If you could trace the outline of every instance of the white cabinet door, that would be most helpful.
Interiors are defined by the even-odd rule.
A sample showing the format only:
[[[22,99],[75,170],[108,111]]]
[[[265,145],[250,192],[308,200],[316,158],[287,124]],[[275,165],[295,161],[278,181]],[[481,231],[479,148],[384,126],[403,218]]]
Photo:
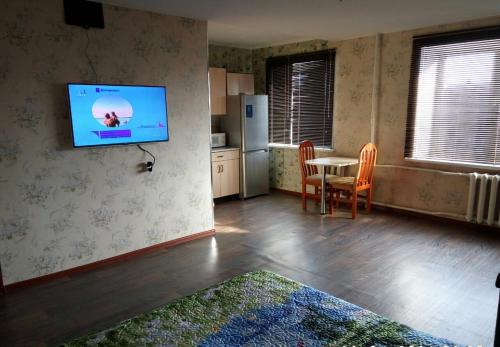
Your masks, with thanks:
[[[210,106],[212,115],[226,115],[226,69],[222,68],[209,68],[210,94]]]
[[[217,198],[222,196],[221,193],[221,162],[212,162],[212,178],[213,194],[213,198]]]
[[[253,95],[254,93],[254,78],[253,74],[240,74],[239,79],[239,93],[247,94],[248,95]]]
[[[237,95],[241,94],[252,95],[254,94],[254,78],[253,74],[235,73],[227,73],[227,95]]]
[[[227,95],[239,95],[239,75],[241,74],[235,73],[227,73]]]
[[[220,181],[220,186],[221,196],[225,196],[229,195],[238,194],[240,190],[239,189],[239,160],[228,160],[219,162],[221,166]]]
[[[240,156],[239,149],[234,149],[232,150],[212,152],[212,174],[213,196],[215,198],[231,195],[239,194],[240,190]]]

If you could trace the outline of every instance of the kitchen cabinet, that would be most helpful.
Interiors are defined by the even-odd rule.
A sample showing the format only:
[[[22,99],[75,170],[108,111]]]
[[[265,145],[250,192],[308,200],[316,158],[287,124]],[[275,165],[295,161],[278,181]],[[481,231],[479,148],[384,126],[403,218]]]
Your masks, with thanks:
[[[210,106],[212,115],[226,115],[226,68],[216,68],[210,67],[209,70],[210,94]]]
[[[212,162],[212,178],[213,194],[213,198],[217,198],[222,196],[221,193],[221,183],[220,162]]]
[[[213,197],[216,198],[230,195],[239,194],[240,190],[240,160],[239,149],[229,149],[222,151],[214,151],[212,154],[212,175]]]
[[[237,95],[241,94],[254,95],[254,78],[253,74],[239,73],[227,73],[227,95]]]

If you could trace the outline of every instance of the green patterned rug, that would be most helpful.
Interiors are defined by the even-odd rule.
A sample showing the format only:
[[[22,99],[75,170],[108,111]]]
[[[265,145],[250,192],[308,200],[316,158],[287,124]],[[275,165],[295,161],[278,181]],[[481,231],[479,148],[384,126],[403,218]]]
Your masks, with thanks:
[[[71,341],[63,346],[325,346],[455,346],[453,342],[420,332],[322,292],[267,271],[257,271],[240,276],[171,303],[152,311],[127,320],[107,330]]]

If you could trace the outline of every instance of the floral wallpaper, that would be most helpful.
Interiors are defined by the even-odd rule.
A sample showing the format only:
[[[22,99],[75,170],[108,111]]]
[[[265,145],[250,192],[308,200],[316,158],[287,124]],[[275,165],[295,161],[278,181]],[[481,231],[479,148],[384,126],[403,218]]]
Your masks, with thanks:
[[[376,200],[390,204],[430,211],[436,211],[461,215],[465,215],[468,195],[468,177],[452,174],[456,172],[468,173],[476,171],[485,172],[479,169],[440,165],[411,163],[404,160],[404,150],[411,57],[412,51],[412,38],[418,35],[496,25],[500,24],[500,17],[496,17],[454,24],[437,26],[402,32],[384,34],[382,40],[381,90],[379,102],[380,106],[378,124],[377,143],[380,155],[378,163],[439,170],[445,173],[406,169],[378,168],[376,172],[377,183],[374,196]]]
[[[226,68],[227,72],[240,73],[253,73],[252,58],[252,50],[239,48],[216,45],[211,44],[209,47],[209,66],[211,67]]]
[[[0,137],[0,263],[2,268],[4,285],[78,266],[213,228],[213,214],[211,193],[207,64],[208,60],[206,22],[139,11],[104,5],[105,29],[90,29],[88,53],[95,65],[100,83],[118,84],[167,85],[170,134],[170,142],[144,145],[158,158],[153,172],[140,172],[139,164],[149,159],[134,146],[123,146],[83,149],[72,149],[65,86],[67,82],[94,82],[94,76],[84,54],[87,43],[85,29],[64,25],[62,0],[21,0],[4,3],[2,8],[0,45],[2,53],[0,60],[1,122]]]
[[[407,208],[435,212],[464,215],[466,210],[468,189],[468,177],[461,175],[453,175],[454,172],[471,172],[475,169],[429,164],[411,163],[404,160],[404,148],[412,38],[416,35],[500,24],[500,17],[450,25],[446,25],[403,32],[384,34],[382,37],[380,94],[376,141],[379,151],[378,162],[379,166],[375,171],[374,200],[381,203]],[[350,157],[357,157],[362,145],[370,141],[370,130],[375,40],[374,36],[336,42],[316,40],[252,50],[252,54],[256,93],[265,93],[265,62],[268,57],[300,53],[332,48],[336,48],[336,61],[334,115],[334,150],[329,152],[317,151],[317,156],[334,155]],[[280,148],[271,148],[270,155],[270,179],[271,187],[294,191],[301,191],[301,179],[296,148]],[[414,168],[442,170],[442,172],[419,170]],[[383,165],[395,165],[403,167],[388,167]],[[354,174],[355,168],[350,168],[350,174]]]

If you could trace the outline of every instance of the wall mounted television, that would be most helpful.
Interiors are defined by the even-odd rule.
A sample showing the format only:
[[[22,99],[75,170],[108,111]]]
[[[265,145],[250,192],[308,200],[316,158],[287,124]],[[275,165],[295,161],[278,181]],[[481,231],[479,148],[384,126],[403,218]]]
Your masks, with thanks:
[[[104,84],[82,84],[68,83],[67,88],[69,103],[73,143],[73,147],[85,147],[126,144],[133,144],[169,141],[169,136],[167,114],[167,89],[163,86],[108,85]]]

